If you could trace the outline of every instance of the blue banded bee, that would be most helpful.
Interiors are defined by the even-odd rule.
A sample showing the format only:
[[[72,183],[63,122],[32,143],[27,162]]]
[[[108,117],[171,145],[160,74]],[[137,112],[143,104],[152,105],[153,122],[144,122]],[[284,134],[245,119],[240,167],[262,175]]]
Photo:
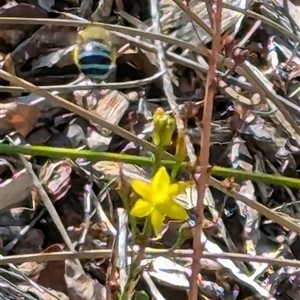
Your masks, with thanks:
[[[74,61],[78,68],[80,72],[93,81],[99,82],[106,79],[110,75],[112,71],[115,67],[116,55],[116,50],[111,34],[105,29],[99,26],[93,25],[89,25],[82,30],[78,32],[77,40],[77,44],[75,48],[73,53]]]

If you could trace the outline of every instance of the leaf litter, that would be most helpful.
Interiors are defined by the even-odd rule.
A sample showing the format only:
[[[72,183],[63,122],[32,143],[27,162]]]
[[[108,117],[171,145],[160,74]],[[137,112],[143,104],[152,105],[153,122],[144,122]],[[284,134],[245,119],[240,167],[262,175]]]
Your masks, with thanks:
[[[151,23],[150,2],[144,1],[0,1],[0,69],[40,87],[28,91],[25,85],[19,85],[0,76],[1,142],[16,145],[45,146],[130,154],[152,157],[147,141],[151,141],[153,113],[158,106],[170,112],[170,97],[175,101],[188,138],[196,155],[200,153],[201,126],[208,60],[212,39],[212,1],[159,1],[159,17],[160,28]],[[128,279],[128,269],[139,246],[134,244],[134,233],[123,201],[131,192],[128,183],[133,179],[149,182],[152,175],[148,167],[110,161],[90,161],[84,158],[48,158],[44,156],[2,154],[0,159],[1,227],[0,243],[2,259],[0,299],[117,299]],[[210,164],[255,173],[276,174],[299,179],[300,145],[299,115],[300,87],[300,7],[299,1],[281,0],[258,1],[228,0],[223,2],[222,48],[217,58],[216,86],[211,127]],[[204,249],[198,281],[199,299],[249,300],[260,299],[300,299],[300,235],[287,226],[283,226],[279,219],[288,220],[299,227],[300,212],[299,189],[230,177],[221,182],[217,176],[206,189],[204,200],[204,216],[201,240]],[[186,299],[190,284],[193,231],[196,219],[193,213],[197,200],[197,189],[193,185],[175,199],[191,213],[188,223],[169,221],[159,238],[149,240],[138,277],[135,295],[128,295],[133,299]],[[118,39],[117,71],[106,83],[95,84],[80,75],[72,58],[77,29],[88,21],[104,23]],[[55,104],[41,92],[48,90],[54,97],[59,96],[98,117],[93,119],[87,114]],[[253,208],[252,202],[262,204],[277,215],[276,219],[268,218],[261,210]],[[164,62],[171,79],[167,90]],[[188,169],[179,173],[183,180],[190,173]],[[159,47],[163,47],[166,60],[159,56]],[[169,152],[174,155],[176,147],[170,146]],[[15,18],[27,18],[23,23]],[[96,118],[104,120],[99,126]],[[59,258],[64,252],[70,256]]]

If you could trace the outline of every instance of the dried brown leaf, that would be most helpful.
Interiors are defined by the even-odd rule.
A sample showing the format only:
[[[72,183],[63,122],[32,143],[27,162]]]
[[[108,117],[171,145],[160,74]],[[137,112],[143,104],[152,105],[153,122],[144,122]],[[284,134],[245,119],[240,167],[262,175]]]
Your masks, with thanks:
[[[39,178],[46,188],[48,192],[52,197],[53,201],[55,202],[61,199],[66,195],[69,190],[71,186],[70,182],[71,180],[72,167],[70,163],[66,161],[60,161],[52,163],[51,161],[47,161],[47,162],[40,171]]]
[[[70,260],[66,260],[65,265],[65,278],[67,285],[69,289],[69,295],[71,299],[76,300],[87,300],[85,299],[94,300],[106,300],[106,288],[98,282],[93,280],[90,276],[81,272],[81,271],[74,262]]]
[[[34,128],[38,119],[40,115],[40,111],[38,107],[34,106],[31,106],[17,102],[11,103],[0,104],[0,113],[1,123],[4,122],[3,126],[6,128],[10,125],[20,134],[24,137]]]
[[[42,231],[38,229],[32,228],[30,229],[29,229],[12,250],[13,254],[27,254],[40,252],[42,248],[44,241],[44,235]]]
[[[21,202],[30,195],[30,192],[33,187],[32,179],[27,170],[28,169],[24,169],[14,174],[13,178],[8,179],[1,183],[0,185],[1,205],[0,210],[4,210],[8,207],[13,206]]]
[[[64,268],[65,266],[64,261],[49,261],[46,266],[40,273],[40,275],[37,281],[37,283],[45,287],[53,289],[61,292],[65,294],[68,294],[68,290],[64,279]],[[43,253],[59,252],[62,251],[62,245],[58,244],[54,244],[49,247],[42,252]]]
[[[48,289],[52,292],[51,293],[55,295],[55,297],[30,285],[23,284],[19,284],[18,287],[22,290],[28,292],[30,292],[30,294],[38,296],[40,299],[47,300],[58,300],[56,299],[65,300],[69,300],[69,296],[68,298],[64,293],[54,290]]]
[[[46,268],[47,262],[40,263],[34,262],[26,262],[24,263],[23,263],[18,266],[18,270],[22,272],[25,275],[33,279],[33,280],[37,280],[39,277],[42,270]]]
[[[11,52],[22,40],[31,34],[35,30],[40,26],[36,25],[18,25],[14,24],[10,25],[2,24],[0,27],[0,40],[3,40],[0,44],[0,52],[7,53]],[[22,3],[15,6],[9,8],[3,11],[0,15],[2,17],[16,17],[37,18],[46,18],[48,14],[37,6]]]

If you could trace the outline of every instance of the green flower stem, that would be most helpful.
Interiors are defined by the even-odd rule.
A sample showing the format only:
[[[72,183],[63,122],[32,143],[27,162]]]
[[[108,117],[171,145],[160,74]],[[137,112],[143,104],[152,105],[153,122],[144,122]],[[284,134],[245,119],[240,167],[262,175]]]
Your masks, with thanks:
[[[183,166],[181,166],[183,162],[177,162],[175,166],[172,167],[171,174],[170,179],[171,177],[171,182],[174,182],[179,171],[182,167]]]
[[[4,144],[0,145],[0,154],[22,154],[36,156],[43,156],[51,158],[62,158],[67,157],[71,159],[84,158],[91,161],[108,161],[121,162],[130,164],[147,165],[151,166],[156,161],[150,157],[136,156],[132,155],[115,153],[103,152],[99,152],[88,150],[81,150],[69,148],[62,148],[39,146],[15,146]],[[171,160],[163,160],[159,163],[167,167],[171,167],[177,163]]]
[[[111,161],[142,165],[153,165],[154,159],[148,157],[136,156],[124,154],[91,151],[89,150],[81,150],[64,148],[60,148],[37,146],[14,146],[2,144],[0,147],[0,153],[13,154],[20,154],[20,153],[28,155],[43,156],[53,158],[62,158],[67,157],[72,159],[85,158],[91,161]],[[253,173],[249,172],[216,166],[215,166],[210,169],[211,174],[217,176],[225,178],[228,177],[233,177],[239,179],[246,179],[267,184],[285,186],[293,188],[300,188],[300,180],[295,178],[261,173],[257,172]],[[179,164],[174,160],[161,160],[159,164],[171,168]],[[188,162],[181,163],[181,169],[189,166]]]
[[[137,278],[139,276],[140,272],[140,265],[142,260],[145,256],[146,249],[148,242],[150,235],[151,237],[152,228],[149,219],[146,219],[144,226],[143,231],[139,237],[138,239],[138,243],[140,247],[139,251],[133,260],[130,269],[127,283],[125,285],[123,293],[119,296],[119,300],[126,300],[131,299],[133,295],[135,292],[136,285],[138,281]]]
[[[274,185],[285,186],[293,188],[300,188],[300,180],[296,178],[289,177],[277,175],[267,174],[259,172],[255,172],[255,173],[227,168],[217,166],[213,166],[211,171],[212,175],[219,176],[224,178],[229,177],[234,177],[238,179],[247,180],[251,180],[255,182],[257,182]]]
[[[159,168],[162,164],[161,161],[162,163],[163,154],[164,156],[164,151],[165,151],[163,147],[159,147],[159,145],[156,150],[154,155],[155,159],[153,165],[153,176],[155,175]]]

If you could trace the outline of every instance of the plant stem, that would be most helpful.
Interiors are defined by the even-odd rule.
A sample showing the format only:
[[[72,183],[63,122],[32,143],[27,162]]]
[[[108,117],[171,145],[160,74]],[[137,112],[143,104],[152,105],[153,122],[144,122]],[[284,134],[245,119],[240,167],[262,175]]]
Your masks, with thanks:
[[[200,144],[201,148],[200,157],[197,157],[196,169],[201,170],[201,176],[197,176],[197,170],[194,175],[197,191],[197,203],[196,208],[197,218],[194,230],[193,247],[194,253],[192,265],[192,272],[190,280],[190,288],[188,296],[189,300],[198,300],[198,282],[199,274],[201,269],[200,260],[202,258],[203,246],[201,242],[202,230],[204,215],[204,205],[203,200],[205,196],[205,191],[208,186],[210,176],[208,168],[209,166],[210,146],[211,124],[213,109],[214,97],[216,86],[216,82],[215,75],[217,66],[217,62],[216,58],[221,48],[221,34],[222,12],[222,0],[216,0],[216,11],[210,15],[213,20],[213,29],[212,52],[209,58],[209,67],[207,75],[207,80],[205,90],[205,95],[203,112],[202,123],[201,121],[202,131]]]
[[[172,167],[171,174],[171,182],[174,182],[179,171],[181,167],[181,163],[179,162],[178,161],[176,165]]]
[[[20,153],[28,155],[39,156],[43,156],[53,158],[62,158],[67,157],[71,159],[84,158],[91,161],[110,161],[127,163],[131,164],[148,165],[153,165],[154,159],[147,157],[115,153],[104,152],[100,152],[89,150],[81,150],[69,148],[61,148],[42,146],[15,146],[4,144],[0,145],[0,153],[13,154],[18,154]],[[170,166],[176,165],[176,162],[172,160],[161,160],[160,165]]]
[[[20,154],[50,157],[51,158],[63,158],[67,157],[72,159],[83,158],[93,161],[110,161],[127,163],[141,165],[153,165],[154,161],[152,158],[146,157],[115,153],[99,152],[87,150],[81,150],[65,148],[61,148],[38,146],[14,146],[2,144],[0,147],[0,154]],[[217,166],[215,166],[210,169],[211,174],[217,176],[225,178],[228,177],[234,177],[237,179],[246,180],[246,179],[267,184],[274,185],[284,186],[292,188],[300,188],[300,179],[271,174],[267,174],[256,172],[254,173]],[[179,164],[174,160],[161,160],[159,164],[171,168],[175,167]],[[190,165],[186,162],[182,162],[181,168],[186,168]]]
[[[153,166],[153,177],[154,175],[158,170],[161,165],[162,158],[164,153],[164,148],[158,146],[155,152],[155,158]]]
[[[139,238],[139,243],[138,243],[140,247],[139,251],[136,256],[133,260],[130,269],[127,283],[126,284],[123,293],[120,295],[119,300],[126,300],[131,299],[134,294],[136,285],[138,281],[137,278],[140,272],[140,265],[142,260],[145,256],[146,248],[152,229],[151,224],[148,218],[147,218],[145,222],[144,228],[142,233]]]
[[[265,184],[285,186],[293,188],[300,188],[300,180],[296,178],[288,177],[279,175],[267,174],[261,172],[257,172],[253,173],[245,171],[226,168],[218,166],[214,166],[212,169],[211,173],[216,176],[219,176],[223,178],[230,177],[234,177],[241,180],[251,180],[255,182],[265,183]]]

